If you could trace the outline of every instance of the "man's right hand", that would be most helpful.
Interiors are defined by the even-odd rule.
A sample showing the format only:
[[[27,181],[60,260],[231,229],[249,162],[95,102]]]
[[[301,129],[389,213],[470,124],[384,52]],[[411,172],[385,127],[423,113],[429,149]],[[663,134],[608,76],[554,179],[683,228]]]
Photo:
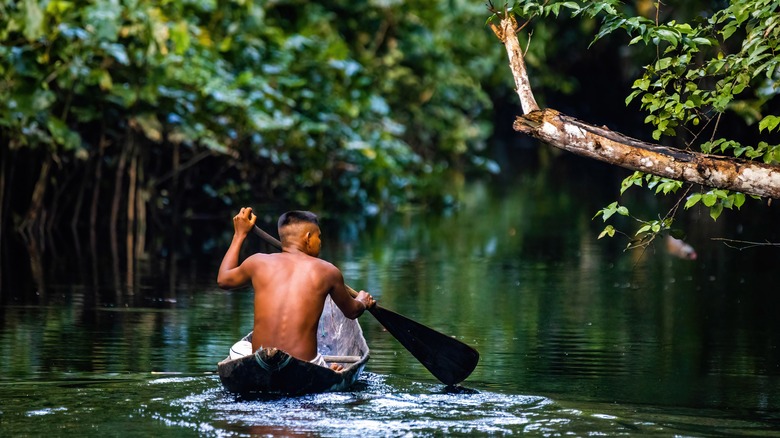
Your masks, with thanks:
[[[248,234],[253,228],[257,219],[256,215],[252,214],[252,208],[241,208],[240,212],[233,218],[234,226],[234,235],[230,245],[220,265],[217,278],[217,282],[220,288],[229,289],[242,286],[251,280],[251,276],[239,263],[239,254],[242,246]]]
[[[368,293],[362,290],[361,290],[355,298],[357,300],[363,303],[366,309],[370,309],[371,307],[375,306],[376,302],[372,296]]]
[[[240,211],[233,219],[234,227],[235,234],[245,236],[249,234],[252,230],[257,220],[257,216],[253,214],[252,207],[243,207]]]

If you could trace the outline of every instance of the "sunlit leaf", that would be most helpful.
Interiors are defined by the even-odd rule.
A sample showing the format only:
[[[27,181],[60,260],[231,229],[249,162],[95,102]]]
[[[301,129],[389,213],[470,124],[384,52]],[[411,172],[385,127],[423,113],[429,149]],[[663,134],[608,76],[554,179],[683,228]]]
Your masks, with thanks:
[[[602,232],[598,235],[598,239],[600,239],[604,237],[605,236],[613,237],[615,233],[615,228],[611,225],[607,225]]]
[[[716,203],[718,198],[716,194],[711,191],[706,193],[702,196],[702,202],[705,206],[710,207],[712,207]]]
[[[694,193],[687,198],[684,208],[689,209],[700,201],[702,197],[702,193]]]
[[[30,41],[34,41],[41,37],[44,33],[44,16],[43,11],[40,7],[39,2],[35,0],[24,0],[22,4],[23,4],[25,20],[24,31],[24,36]]]
[[[155,142],[160,142],[162,139],[162,125],[156,115],[151,113],[145,113],[131,118],[131,123],[139,128],[147,138]]]
[[[746,198],[744,194],[742,193],[735,193],[734,196],[734,204],[739,210],[744,203]]]
[[[647,232],[651,230],[652,225],[650,224],[646,224],[638,229],[638,230],[635,234],[635,235],[639,235]]]
[[[171,39],[174,45],[174,52],[179,55],[183,54],[189,49],[190,45],[190,36],[187,21],[181,20],[172,27],[171,32]]]
[[[776,116],[768,115],[763,118],[759,123],[759,133],[766,129],[770,132],[776,130],[780,122],[780,117]]]

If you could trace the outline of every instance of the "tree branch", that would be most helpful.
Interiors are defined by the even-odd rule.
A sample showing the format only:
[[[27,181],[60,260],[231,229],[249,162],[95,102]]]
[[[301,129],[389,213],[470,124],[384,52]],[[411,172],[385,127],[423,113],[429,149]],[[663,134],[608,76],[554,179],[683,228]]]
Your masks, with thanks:
[[[780,198],[780,168],[759,162],[687,151],[639,141],[604,127],[591,125],[551,109],[540,110],[533,95],[516,33],[517,24],[511,14],[499,13],[500,25],[491,24],[492,30],[505,45],[524,115],[517,118],[513,125],[515,130],[524,133],[556,147],[573,153],[630,169],[667,178],[764,197]]]
[[[516,90],[518,94],[524,114],[539,110],[539,108],[532,91],[528,77],[523,57],[523,51],[518,40],[517,35],[518,24],[512,15],[505,12],[499,12],[495,14],[501,18],[500,25],[490,24],[492,30],[505,46],[508,55],[510,67],[514,75]]]
[[[603,161],[629,169],[673,179],[770,198],[780,198],[780,169],[776,166],[768,165],[763,163],[682,150],[643,142],[605,128],[590,125],[551,109],[545,109],[521,116],[516,119],[513,126],[515,130],[529,135],[561,149],[583,156]]]

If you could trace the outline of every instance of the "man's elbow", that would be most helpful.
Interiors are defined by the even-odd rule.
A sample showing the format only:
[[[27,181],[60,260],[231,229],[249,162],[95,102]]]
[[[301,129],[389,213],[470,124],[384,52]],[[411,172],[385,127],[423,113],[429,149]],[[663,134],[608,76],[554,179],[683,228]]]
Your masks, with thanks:
[[[219,288],[227,290],[233,288],[234,286],[228,279],[221,275],[218,275],[217,280],[217,284]]]

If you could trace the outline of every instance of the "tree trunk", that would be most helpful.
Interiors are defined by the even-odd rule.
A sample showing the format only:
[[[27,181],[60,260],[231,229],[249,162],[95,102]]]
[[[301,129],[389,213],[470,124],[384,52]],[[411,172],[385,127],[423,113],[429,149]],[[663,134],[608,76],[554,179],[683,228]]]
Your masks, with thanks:
[[[148,222],[146,204],[150,197],[149,195],[150,191],[146,184],[145,186],[144,161],[141,157],[138,170],[138,190],[136,202],[137,217],[136,224],[136,245],[135,254],[136,260],[146,259],[145,240]]]
[[[166,297],[173,297],[175,293],[176,281],[178,273],[178,254],[179,236],[181,232],[180,190],[180,164],[181,159],[180,150],[180,146],[178,142],[173,145],[172,162],[172,167],[173,175],[171,195],[171,212],[172,232],[168,233],[169,245],[170,250],[167,258],[169,278],[169,285]]]
[[[33,237],[35,228],[39,229],[35,240],[39,241],[42,236],[43,227],[42,216],[46,213],[43,206],[44,198],[46,194],[52,161],[51,155],[47,154],[41,167],[37,182],[34,187],[32,197],[29,208],[24,220],[19,228],[22,233],[31,238]]]
[[[84,172],[80,187],[78,188],[78,192],[73,211],[73,214],[71,218],[70,226],[73,236],[77,236],[78,222],[81,216],[81,211],[86,190],[87,191],[91,167],[91,163],[87,161],[84,167]]]
[[[99,201],[100,185],[102,177],[103,161],[106,145],[109,145],[104,133],[101,133],[101,137],[99,143],[99,148],[96,163],[93,190],[90,208],[89,225],[91,241],[95,241],[96,231],[98,205]]]
[[[492,30],[505,45],[524,115],[517,118],[513,125],[514,129],[561,149],[633,170],[682,181],[764,197],[780,198],[780,167],[758,162],[681,150],[640,141],[602,127],[593,126],[550,109],[539,110],[535,105],[525,65],[522,61],[522,54],[516,32],[517,22],[508,14],[501,13],[500,25],[491,24]]]
[[[115,181],[110,222],[110,239],[113,264],[113,272],[117,294],[121,287],[121,283],[119,279],[119,267],[118,234],[118,221],[121,196],[128,153],[128,145],[124,145],[120,154],[120,158],[116,170]],[[130,133],[129,131],[125,134],[129,137]]]
[[[6,167],[6,163],[10,161],[7,155],[10,155],[10,151],[6,152],[6,147],[0,145],[0,243],[3,243],[3,236],[5,225],[5,214],[6,210],[5,205]],[[3,291],[3,265],[2,261],[4,258],[4,247],[0,244],[0,291]],[[0,292],[0,302],[2,302],[2,295]]]
[[[134,282],[134,268],[135,256],[134,247],[135,243],[136,211],[137,181],[138,157],[137,148],[131,133],[131,138],[129,141],[129,146],[131,159],[129,171],[129,179],[127,201],[127,215],[126,238],[126,275],[128,288],[132,293]]]

